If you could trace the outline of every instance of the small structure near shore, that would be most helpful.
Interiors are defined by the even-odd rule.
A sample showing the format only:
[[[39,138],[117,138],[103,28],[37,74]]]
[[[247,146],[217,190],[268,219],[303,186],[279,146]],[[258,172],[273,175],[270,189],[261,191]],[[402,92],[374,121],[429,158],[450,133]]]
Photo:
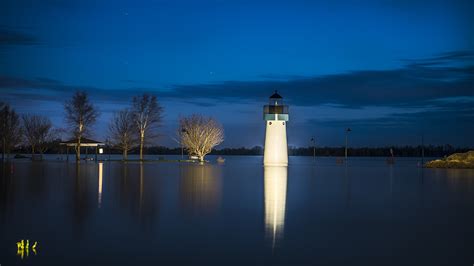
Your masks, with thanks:
[[[425,164],[425,167],[430,168],[463,168],[474,169],[474,151],[469,151],[465,153],[456,153],[449,156],[445,158],[431,161]]]
[[[97,156],[99,151],[99,147],[103,147],[106,144],[99,141],[98,141],[86,138],[82,138],[81,140],[80,147],[78,148],[85,147],[85,152],[86,161],[88,158],[88,148],[92,147],[94,149],[95,153],[95,161],[97,161]],[[69,148],[77,149],[77,141],[76,139],[73,139],[60,143],[60,146],[65,146],[66,148],[66,160],[69,160]]]

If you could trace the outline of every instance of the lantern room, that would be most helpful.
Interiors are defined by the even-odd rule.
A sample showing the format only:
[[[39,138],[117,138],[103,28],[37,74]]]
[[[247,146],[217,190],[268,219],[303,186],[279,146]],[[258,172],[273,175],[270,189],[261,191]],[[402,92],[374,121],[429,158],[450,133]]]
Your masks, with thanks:
[[[265,105],[264,108],[264,120],[269,121],[275,120],[282,121],[288,121],[289,119],[288,106],[283,104],[283,97],[279,95],[277,91],[276,90],[274,94],[270,96],[269,101],[269,105]]]

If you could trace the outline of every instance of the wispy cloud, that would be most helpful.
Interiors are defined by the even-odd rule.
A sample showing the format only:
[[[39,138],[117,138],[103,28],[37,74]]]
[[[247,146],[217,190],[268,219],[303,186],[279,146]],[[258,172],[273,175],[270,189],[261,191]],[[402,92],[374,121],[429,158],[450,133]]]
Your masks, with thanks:
[[[456,125],[467,130],[474,129],[474,98],[466,99],[454,99],[449,98],[433,101],[431,107],[426,107],[418,111],[412,109],[402,112],[395,112],[382,117],[368,118],[344,119],[345,118],[334,119],[314,118],[307,121],[315,125],[334,127],[347,127],[347,126],[363,128],[421,128],[424,126],[431,128],[435,126],[444,131],[453,130],[453,126]]]
[[[38,38],[34,36],[19,30],[9,28],[4,26],[0,26],[0,45],[36,45],[40,44]]]
[[[290,104],[298,106],[312,106],[326,104],[331,104],[348,108],[359,108],[365,106],[399,106],[412,107],[429,105],[432,100],[443,98],[466,97],[474,97],[474,57],[472,52],[460,51],[438,55],[431,58],[415,61],[414,59],[403,68],[390,70],[368,70],[322,76],[290,78],[283,80],[239,81],[230,81],[211,84],[177,85],[165,89],[132,87],[128,89],[116,90],[107,89],[90,86],[64,84],[56,80],[45,78],[38,78],[30,79],[4,76],[0,78],[0,88],[4,93],[13,97],[17,95],[20,100],[26,97],[39,97],[38,89],[42,89],[41,97],[49,97],[53,100],[58,98],[57,93],[70,94],[72,90],[80,89],[88,91],[99,100],[119,101],[129,101],[130,96],[146,92],[156,93],[161,99],[181,100],[194,103],[200,106],[206,106],[218,103],[247,102],[260,102],[267,97],[275,90],[280,91]],[[48,91],[55,92],[48,96]]]
[[[472,64],[474,60],[474,52],[470,51],[452,51],[450,52],[442,53],[432,57],[421,59],[406,59],[401,61],[412,67],[421,66],[436,66],[457,65]]]
[[[377,106],[381,105],[396,106],[411,106],[422,105],[427,101],[439,98],[453,97],[474,96],[474,60],[473,53],[464,51],[448,53],[417,61],[413,60],[403,68],[390,70],[367,70],[331,75],[281,80],[243,81],[231,81],[215,84],[206,84],[175,86],[173,90],[165,94],[166,97],[187,98],[202,97],[222,101],[252,101],[266,97],[274,90],[279,90],[292,105],[307,106],[325,104],[329,103],[352,108],[357,108],[363,106]]]
[[[59,106],[77,89],[88,91],[94,102],[102,103],[102,111],[108,114],[129,104],[132,97],[145,92],[154,93],[171,113],[169,119],[175,119],[180,110],[176,105],[185,106],[198,112],[202,108],[209,111],[212,116],[216,109],[226,113],[238,104],[240,116],[248,108],[254,112],[258,111],[255,106],[261,105],[274,90],[279,90],[291,106],[294,113],[299,115],[291,122],[315,128],[320,127],[339,129],[349,126],[363,130],[380,129],[386,132],[404,132],[408,140],[414,130],[422,127],[431,128],[433,133],[439,135],[439,140],[443,142],[443,134],[450,135],[452,139],[461,139],[464,144],[472,143],[463,130],[474,130],[474,64],[471,59],[473,54],[469,52],[451,52],[420,60],[411,60],[402,68],[390,70],[371,70],[312,77],[291,77],[253,81],[230,81],[212,84],[180,85],[162,89],[148,88],[109,89],[77,84],[65,84],[58,80],[43,77],[39,78],[23,78],[7,76],[0,76],[0,91],[4,100],[27,111],[28,107],[40,105],[46,108],[48,101],[53,106]],[[239,131],[241,135],[246,129],[242,127]]]

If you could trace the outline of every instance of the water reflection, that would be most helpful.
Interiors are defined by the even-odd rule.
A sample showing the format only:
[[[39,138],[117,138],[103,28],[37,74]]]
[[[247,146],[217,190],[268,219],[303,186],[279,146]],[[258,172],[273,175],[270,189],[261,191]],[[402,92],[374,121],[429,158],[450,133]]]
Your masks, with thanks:
[[[140,162],[139,181],[139,214],[141,218],[143,214],[144,198],[144,167],[143,162]]]
[[[8,211],[12,211],[9,207],[15,204],[14,200],[15,198],[16,186],[18,182],[14,177],[14,171],[13,164],[7,162],[5,163],[0,163],[0,170],[1,174],[0,179],[0,222],[4,223],[9,215]]]
[[[346,209],[350,208],[351,200],[351,177],[350,177],[348,172],[348,168],[347,164],[345,164],[344,169],[344,184],[346,203]]]
[[[283,238],[285,215],[287,184],[287,167],[269,166],[264,166],[264,187],[265,209],[265,235],[267,239],[271,239],[273,248],[274,248],[278,241]]]
[[[474,184],[474,179],[471,177],[474,176],[474,169],[448,169],[447,174],[445,179],[445,183],[452,194],[453,198],[462,199],[463,196],[468,195],[472,195],[473,186]]]
[[[99,166],[98,170],[98,208],[102,207],[101,206],[102,198],[102,194],[103,176],[103,163],[101,162],[97,165]]]
[[[72,203],[73,219],[78,225],[82,226],[87,219],[91,214],[92,211],[95,207],[95,200],[91,196],[95,194],[95,191],[89,183],[95,181],[89,177],[93,177],[97,176],[95,164],[75,164],[74,169],[75,171],[72,195]]]
[[[187,165],[179,163],[127,162],[82,163],[78,166],[72,163],[46,161],[39,163],[18,160],[10,164],[0,164],[0,256],[2,265],[16,265],[22,260],[17,257],[15,243],[22,239],[39,242],[38,254],[35,258],[30,247],[27,263],[83,265],[124,264],[179,264],[224,265],[232,258],[236,264],[302,264],[307,265],[352,263],[364,265],[373,262],[374,251],[380,257],[394,260],[392,264],[402,264],[409,257],[416,257],[414,264],[436,264],[441,261],[463,266],[473,261],[469,247],[473,246],[474,172],[470,170],[416,168],[411,162],[401,162],[388,167],[381,160],[354,162],[346,167],[334,165],[332,157],[316,167],[303,164],[307,158],[294,157],[291,167],[262,167],[258,157],[230,157],[225,165]],[[394,250],[409,251],[403,256],[394,256]],[[349,210],[343,206],[351,198]],[[394,196],[390,202],[390,190]],[[290,217],[286,221],[286,210]]]
[[[179,183],[180,205],[184,211],[190,214],[208,214],[214,212],[218,207],[220,203],[221,193],[221,167],[219,166],[206,164],[202,165],[190,164],[180,165],[180,179]]]
[[[155,223],[155,219],[159,217],[162,180],[160,170],[156,168],[156,165],[141,162],[139,163],[124,163],[119,167],[115,168],[120,179],[113,183],[115,193],[111,196],[117,198],[120,208],[128,211],[128,216],[139,221],[142,225],[140,228],[144,230],[151,230]]]
[[[390,197],[392,200],[393,196],[393,174],[394,170],[393,168],[393,164],[392,164],[390,165],[389,166],[389,170],[390,186]]]

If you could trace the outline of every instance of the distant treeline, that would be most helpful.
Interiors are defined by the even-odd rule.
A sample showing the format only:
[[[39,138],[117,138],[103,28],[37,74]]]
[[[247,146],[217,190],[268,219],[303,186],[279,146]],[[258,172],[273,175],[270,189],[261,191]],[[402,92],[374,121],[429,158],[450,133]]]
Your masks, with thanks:
[[[403,146],[381,147],[368,147],[348,148],[348,156],[387,157],[391,156],[391,150],[393,151],[393,155],[397,157],[417,157],[421,156],[423,151],[425,157],[443,157],[455,153],[468,151],[473,149],[467,148],[453,147],[449,145],[436,146],[430,145],[423,148],[420,146]],[[298,156],[313,156],[313,152],[317,156],[344,156],[345,151],[345,147],[317,147],[313,151],[313,147],[289,147],[289,155]],[[220,155],[263,155],[263,147],[257,146],[251,148],[226,148],[217,150],[213,150],[211,154]]]
[[[391,156],[391,148],[395,157],[420,157],[424,149],[424,157],[443,157],[455,153],[473,150],[473,148],[461,147],[454,147],[450,145],[441,145],[437,146],[429,145],[422,148],[422,146],[398,146],[376,147],[368,147],[348,148],[348,156],[387,157]],[[263,147],[259,146],[249,148],[244,147],[236,148],[231,148],[213,149],[210,154],[217,155],[263,155]],[[161,146],[145,147],[146,154],[165,155],[181,155],[182,149],[178,147],[172,148]],[[316,147],[315,152],[317,156],[344,156],[344,147]],[[289,147],[289,155],[300,156],[313,156],[313,147]],[[45,153],[52,154],[65,153],[64,147],[60,150],[59,140],[47,144],[48,148]],[[112,147],[104,146],[104,153],[121,154],[121,150]],[[16,153],[29,153],[31,149],[25,145],[15,150]],[[139,154],[139,149],[135,148],[130,150],[129,154]],[[89,154],[96,152],[91,148]],[[187,155],[186,150],[183,155]]]
[[[420,146],[399,146],[377,147],[368,147],[348,148],[348,156],[355,156],[380,157],[387,157],[391,156],[391,150],[393,151],[393,155],[397,157],[421,157],[423,152],[425,157],[441,157],[460,152],[465,152],[471,150],[470,148],[453,147],[449,145],[436,146],[428,145],[423,148]],[[323,147],[315,149],[316,156],[344,156],[345,147]],[[289,155],[312,156],[313,154],[313,147],[307,147],[305,148],[289,148]]]

